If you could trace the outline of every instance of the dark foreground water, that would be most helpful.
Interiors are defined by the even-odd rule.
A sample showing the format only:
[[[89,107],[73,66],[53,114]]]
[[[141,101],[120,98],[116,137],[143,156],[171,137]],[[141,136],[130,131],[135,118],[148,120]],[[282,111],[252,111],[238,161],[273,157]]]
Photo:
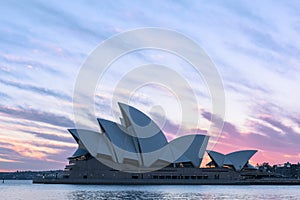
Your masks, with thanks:
[[[300,199],[300,186],[112,186],[90,185],[52,185],[34,184],[30,181],[11,181],[7,180],[4,184],[0,183],[0,200],[20,199],[63,200],[75,200],[98,199],[154,199],[158,200],[165,199],[229,199],[245,199],[243,200],[252,199]]]

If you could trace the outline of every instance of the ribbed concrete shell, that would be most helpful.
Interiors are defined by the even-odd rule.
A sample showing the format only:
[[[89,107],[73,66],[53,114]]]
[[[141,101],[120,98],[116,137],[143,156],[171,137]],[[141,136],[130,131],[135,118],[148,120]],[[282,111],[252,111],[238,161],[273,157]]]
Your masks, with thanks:
[[[88,130],[84,130],[70,129],[69,131],[73,136],[79,145],[79,149],[74,154],[71,158],[73,158],[85,155],[89,153],[96,158],[105,158],[119,164],[137,163],[138,166],[145,167],[152,167],[158,163],[161,162],[168,164],[173,163],[190,163],[195,167],[199,167],[201,163],[208,141],[209,137],[204,135],[189,135],[178,138],[168,143],[166,137],[155,122],[142,112],[128,105],[119,103],[122,116],[120,124],[103,119],[98,119],[99,124],[103,133],[96,132]]]
[[[241,150],[243,151],[238,151],[230,153],[225,155],[221,153],[214,151],[207,151],[208,154],[211,159],[217,167],[230,166],[232,166],[235,170],[240,171],[244,166],[248,164],[249,159],[258,151],[256,150]]]

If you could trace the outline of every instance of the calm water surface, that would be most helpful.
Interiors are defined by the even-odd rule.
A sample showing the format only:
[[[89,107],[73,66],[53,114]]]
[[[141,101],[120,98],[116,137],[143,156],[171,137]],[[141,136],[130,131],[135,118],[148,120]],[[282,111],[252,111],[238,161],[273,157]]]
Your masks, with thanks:
[[[7,180],[4,184],[0,183],[0,200],[21,199],[32,200],[30,199],[52,200],[75,200],[98,199],[154,199],[158,200],[163,199],[242,199],[300,199],[300,186],[112,186],[90,185],[54,185],[32,184],[32,181],[11,181]]]

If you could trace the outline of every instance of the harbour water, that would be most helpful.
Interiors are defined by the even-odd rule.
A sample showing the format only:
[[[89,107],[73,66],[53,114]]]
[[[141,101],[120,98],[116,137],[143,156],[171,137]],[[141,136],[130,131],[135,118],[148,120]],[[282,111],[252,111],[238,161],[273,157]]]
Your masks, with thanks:
[[[123,185],[117,186],[89,185],[63,185],[32,184],[32,180],[6,180],[4,184],[0,183],[0,199],[7,200],[28,200],[34,199],[45,200],[66,200],[111,199],[115,200],[120,199],[154,199],[158,200],[165,199],[228,199],[256,199],[300,199],[300,186],[282,186],[278,185],[274,186],[204,186],[202,185],[196,186],[128,186]]]

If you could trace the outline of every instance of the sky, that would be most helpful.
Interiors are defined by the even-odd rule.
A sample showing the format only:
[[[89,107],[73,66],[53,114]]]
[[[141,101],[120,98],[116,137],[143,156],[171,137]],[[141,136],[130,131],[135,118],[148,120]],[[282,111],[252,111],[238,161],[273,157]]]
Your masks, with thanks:
[[[0,167],[0,171],[63,169],[68,162],[67,158],[76,150],[77,144],[66,129],[74,127],[73,100],[74,89],[79,71],[91,52],[103,41],[117,34],[139,28],[152,27],[174,30],[190,38],[202,47],[215,65],[223,81],[226,100],[225,105],[226,110],[223,130],[217,143],[213,149],[224,153],[247,149],[257,149],[258,151],[251,160],[253,164],[265,162],[276,164],[287,162],[296,163],[300,161],[300,95],[298,86],[300,85],[300,1],[254,1],[250,0],[206,1],[54,1],[4,1],[0,8]],[[184,78],[195,89],[198,103],[193,108],[199,113],[200,125],[196,131],[204,134],[211,122],[211,99],[204,81],[196,75],[192,67],[179,58],[166,52],[155,50],[145,50],[126,55],[114,62],[103,78],[99,80],[95,96],[95,117],[99,117],[114,120],[120,111],[112,107],[113,94],[120,100],[129,98],[126,90],[112,92],[122,77],[137,66],[149,63],[156,63],[170,66]],[[173,134],[177,129],[181,121],[180,110],[176,98],[185,92],[185,88],[179,88],[180,94],[175,94],[163,86],[157,84],[139,88],[130,98],[130,103],[158,121],[170,141],[177,136]],[[183,125],[187,133],[195,128],[187,122]],[[159,120],[163,115],[164,123],[160,124]]]

